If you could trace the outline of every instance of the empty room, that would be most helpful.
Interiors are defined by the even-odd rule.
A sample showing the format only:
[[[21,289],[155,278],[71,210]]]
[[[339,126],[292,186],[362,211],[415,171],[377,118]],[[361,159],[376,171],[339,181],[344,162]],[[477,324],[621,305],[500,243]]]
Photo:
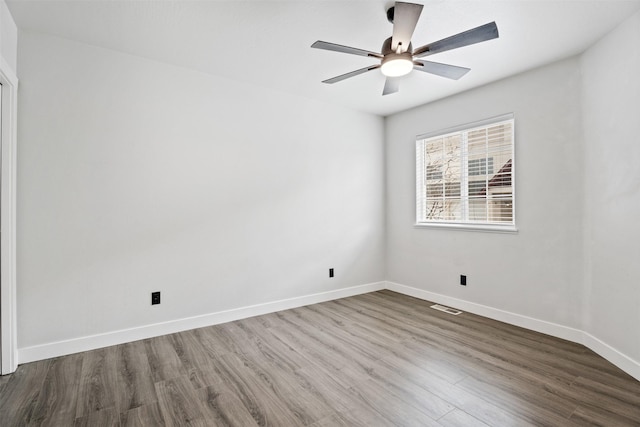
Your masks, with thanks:
[[[640,426],[640,0],[432,0],[394,1],[38,0],[0,0],[0,425],[5,426]]]

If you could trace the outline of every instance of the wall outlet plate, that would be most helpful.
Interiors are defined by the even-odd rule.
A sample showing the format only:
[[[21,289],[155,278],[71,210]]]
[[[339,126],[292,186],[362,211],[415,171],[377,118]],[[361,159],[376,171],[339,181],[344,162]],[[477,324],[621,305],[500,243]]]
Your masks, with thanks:
[[[156,292],[152,292],[151,297],[151,304],[154,305],[160,304],[160,292],[158,291]]]

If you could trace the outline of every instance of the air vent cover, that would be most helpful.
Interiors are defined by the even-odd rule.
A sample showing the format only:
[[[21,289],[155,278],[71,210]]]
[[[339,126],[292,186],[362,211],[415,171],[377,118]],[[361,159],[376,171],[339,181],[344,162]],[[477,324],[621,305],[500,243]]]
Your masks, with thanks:
[[[437,304],[435,304],[431,306],[431,308],[450,314],[454,315],[458,315],[464,312],[452,308]]]

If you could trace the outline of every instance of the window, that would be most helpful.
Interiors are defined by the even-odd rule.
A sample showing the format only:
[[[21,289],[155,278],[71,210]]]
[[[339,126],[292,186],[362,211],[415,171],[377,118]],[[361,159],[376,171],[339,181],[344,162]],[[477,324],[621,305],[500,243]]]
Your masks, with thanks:
[[[469,166],[469,175],[472,176],[478,175],[493,174],[493,157],[485,158],[471,159],[470,158],[468,162]]]
[[[417,225],[431,225],[511,231],[515,231],[514,198],[514,117],[510,115],[417,137],[416,146],[416,170],[417,176],[416,189]]]

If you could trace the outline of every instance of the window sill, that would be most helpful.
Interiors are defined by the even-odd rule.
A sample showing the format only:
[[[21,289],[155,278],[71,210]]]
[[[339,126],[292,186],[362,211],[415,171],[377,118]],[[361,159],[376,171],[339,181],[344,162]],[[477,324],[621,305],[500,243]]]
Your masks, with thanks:
[[[503,226],[499,225],[481,224],[446,223],[416,223],[413,228],[425,228],[436,229],[451,230],[468,231],[489,232],[498,233],[517,234],[518,230],[515,225]]]

